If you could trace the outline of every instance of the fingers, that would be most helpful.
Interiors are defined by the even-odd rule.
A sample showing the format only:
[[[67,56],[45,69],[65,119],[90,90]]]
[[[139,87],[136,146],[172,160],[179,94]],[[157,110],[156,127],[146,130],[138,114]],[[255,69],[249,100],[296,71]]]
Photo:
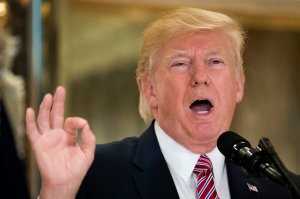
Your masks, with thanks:
[[[27,133],[31,143],[33,143],[45,132],[47,132],[54,128],[62,128],[68,133],[75,137],[77,136],[77,130],[82,128],[81,143],[81,149],[87,157],[88,160],[92,162],[94,155],[96,143],[96,139],[89,126],[86,120],[78,117],[73,117],[67,118],[64,122],[64,111],[65,91],[63,87],[58,87],[55,93],[54,98],[49,94],[46,95],[41,103],[39,110],[39,113],[37,118],[37,122],[35,122],[35,114],[32,108],[28,108],[26,112],[26,123]]]
[[[39,112],[37,118],[37,124],[33,121],[36,126],[39,133],[43,133],[48,131],[52,128],[61,128],[63,127],[64,117],[64,109],[65,91],[63,87],[58,87],[55,94],[54,98],[53,99],[51,94],[46,94],[41,103],[39,108]],[[28,115],[30,120],[35,117],[32,109],[28,109]]]
[[[64,112],[65,94],[65,90],[63,87],[59,86],[56,90],[53,101],[52,109],[50,115],[50,126],[55,129],[56,128],[63,128],[64,120]]]
[[[50,129],[49,118],[51,108],[52,104],[52,96],[50,94],[46,94],[43,100],[40,105],[39,110],[38,116],[37,119],[37,123],[38,129],[39,129],[41,133],[49,130]]]
[[[35,118],[35,114],[32,108],[28,108],[26,111],[26,124],[27,134],[31,143],[33,143],[38,139],[40,135],[38,129],[36,125]]]

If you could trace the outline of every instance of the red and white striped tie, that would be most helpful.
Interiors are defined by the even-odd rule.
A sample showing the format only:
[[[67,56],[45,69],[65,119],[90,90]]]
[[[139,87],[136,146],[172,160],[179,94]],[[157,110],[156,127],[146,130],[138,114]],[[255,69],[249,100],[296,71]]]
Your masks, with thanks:
[[[198,160],[196,164],[194,169],[194,173],[196,173],[198,177],[197,186],[197,199],[218,199],[217,193],[215,187],[212,172],[212,164],[209,158],[205,155],[201,155]]]

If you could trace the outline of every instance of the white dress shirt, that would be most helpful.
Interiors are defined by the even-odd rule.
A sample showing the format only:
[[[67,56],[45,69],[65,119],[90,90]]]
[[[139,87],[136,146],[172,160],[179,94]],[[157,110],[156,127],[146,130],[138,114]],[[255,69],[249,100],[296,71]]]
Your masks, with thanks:
[[[174,182],[178,193],[181,199],[196,199],[197,175],[192,172],[198,159],[201,154],[195,154],[190,151],[178,143],[169,136],[162,130],[157,122],[155,122],[155,132],[164,157],[166,161]],[[206,154],[210,159],[212,163],[213,167],[213,173],[216,190],[218,195],[220,199],[230,199],[230,195],[227,174],[225,162],[225,158],[216,147],[214,150]]]

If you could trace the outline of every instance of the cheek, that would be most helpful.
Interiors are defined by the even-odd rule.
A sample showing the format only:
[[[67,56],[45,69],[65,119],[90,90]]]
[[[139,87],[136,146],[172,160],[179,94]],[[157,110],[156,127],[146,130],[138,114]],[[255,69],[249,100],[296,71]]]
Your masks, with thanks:
[[[168,107],[175,104],[173,103],[176,103],[177,99],[180,95],[180,92],[179,92],[181,89],[179,83],[178,85],[176,81],[168,81],[168,79],[166,79],[163,83],[162,80],[159,88],[157,91],[157,95],[156,102],[158,106]]]
[[[234,104],[237,102],[238,96],[238,89],[236,85],[236,82],[231,80],[233,78],[228,78],[226,79],[221,80],[223,81],[218,82],[218,86],[217,87],[219,94],[221,98],[221,99],[225,100],[227,105]]]

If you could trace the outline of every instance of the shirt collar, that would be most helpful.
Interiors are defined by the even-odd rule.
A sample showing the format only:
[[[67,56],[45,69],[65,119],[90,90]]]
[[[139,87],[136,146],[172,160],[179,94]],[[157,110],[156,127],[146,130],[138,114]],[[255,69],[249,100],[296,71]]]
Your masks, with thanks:
[[[163,131],[157,122],[155,121],[154,129],[162,152],[167,163],[169,167],[172,167],[175,172],[183,179],[187,182],[193,174],[193,170],[198,159],[200,154],[193,153],[178,143]],[[213,171],[214,177],[216,182],[221,182],[221,180],[224,169],[225,164],[224,163],[225,158],[220,152],[217,147],[214,150],[206,154],[210,159],[212,163],[213,167]]]

